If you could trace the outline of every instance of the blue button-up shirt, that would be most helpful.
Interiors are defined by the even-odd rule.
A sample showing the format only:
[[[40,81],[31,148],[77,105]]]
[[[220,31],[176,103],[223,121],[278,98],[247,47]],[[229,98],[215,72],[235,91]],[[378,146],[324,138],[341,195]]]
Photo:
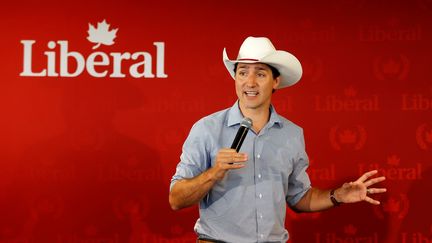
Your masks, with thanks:
[[[195,230],[200,236],[234,243],[267,242],[287,242],[289,235],[284,226],[286,213],[286,202],[291,206],[296,204],[310,188],[310,181],[306,171],[308,164],[302,129],[298,126],[277,114],[271,106],[269,123],[257,134],[250,129],[239,152],[248,153],[248,160],[244,168],[228,171],[223,179],[217,182],[205,197],[199,203],[200,218],[196,221]],[[242,117],[237,101],[232,107],[203,118],[194,124],[184,144],[181,158],[171,182],[171,188],[177,180],[196,177],[214,165],[216,155],[220,149],[230,147],[239,128]]]

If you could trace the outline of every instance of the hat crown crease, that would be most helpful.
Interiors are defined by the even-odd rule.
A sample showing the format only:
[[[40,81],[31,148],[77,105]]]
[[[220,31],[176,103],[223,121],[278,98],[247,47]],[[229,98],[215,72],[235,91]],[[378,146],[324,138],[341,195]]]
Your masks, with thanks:
[[[276,52],[276,50],[272,43],[266,38],[247,38],[244,42],[240,48],[237,60],[244,59],[255,59],[260,60],[265,57],[275,52]]]

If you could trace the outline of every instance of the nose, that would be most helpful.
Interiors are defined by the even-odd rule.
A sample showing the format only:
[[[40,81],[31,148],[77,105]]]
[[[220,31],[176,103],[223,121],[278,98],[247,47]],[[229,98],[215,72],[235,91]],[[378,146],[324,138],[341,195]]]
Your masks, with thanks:
[[[247,79],[246,80],[246,85],[249,87],[255,87],[256,85],[256,80],[254,75],[248,75]]]

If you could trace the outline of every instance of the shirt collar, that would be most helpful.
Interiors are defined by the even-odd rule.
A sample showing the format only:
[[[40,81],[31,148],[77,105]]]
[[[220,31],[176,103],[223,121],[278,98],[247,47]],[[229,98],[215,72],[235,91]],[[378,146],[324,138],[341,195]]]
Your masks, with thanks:
[[[228,113],[227,126],[233,126],[241,123],[242,120],[244,116],[243,115],[239,107],[239,103],[237,100],[235,103],[230,109]],[[271,125],[277,125],[280,127],[282,126],[282,122],[274,107],[270,104],[270,118],[268,123]]]

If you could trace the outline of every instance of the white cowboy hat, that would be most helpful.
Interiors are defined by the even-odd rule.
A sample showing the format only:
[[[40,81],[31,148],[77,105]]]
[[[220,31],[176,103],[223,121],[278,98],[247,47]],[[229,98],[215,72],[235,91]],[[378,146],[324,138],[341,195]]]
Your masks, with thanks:
[[[225,47],[223,51],[223,60],[225,65],[231,76],[235,79],[234,67],[235,63],[263,63],[271,66],[277,69],[280,74],[281,81],[277,89],[278,89],[290,86],[298,82],[302,75],[302,68],[298,59],[293,55],[285,51],[277,50],[275,48],[269,39],[265,37],[247,37],[241,46],[236,60],[230,60],[227,55]]]

